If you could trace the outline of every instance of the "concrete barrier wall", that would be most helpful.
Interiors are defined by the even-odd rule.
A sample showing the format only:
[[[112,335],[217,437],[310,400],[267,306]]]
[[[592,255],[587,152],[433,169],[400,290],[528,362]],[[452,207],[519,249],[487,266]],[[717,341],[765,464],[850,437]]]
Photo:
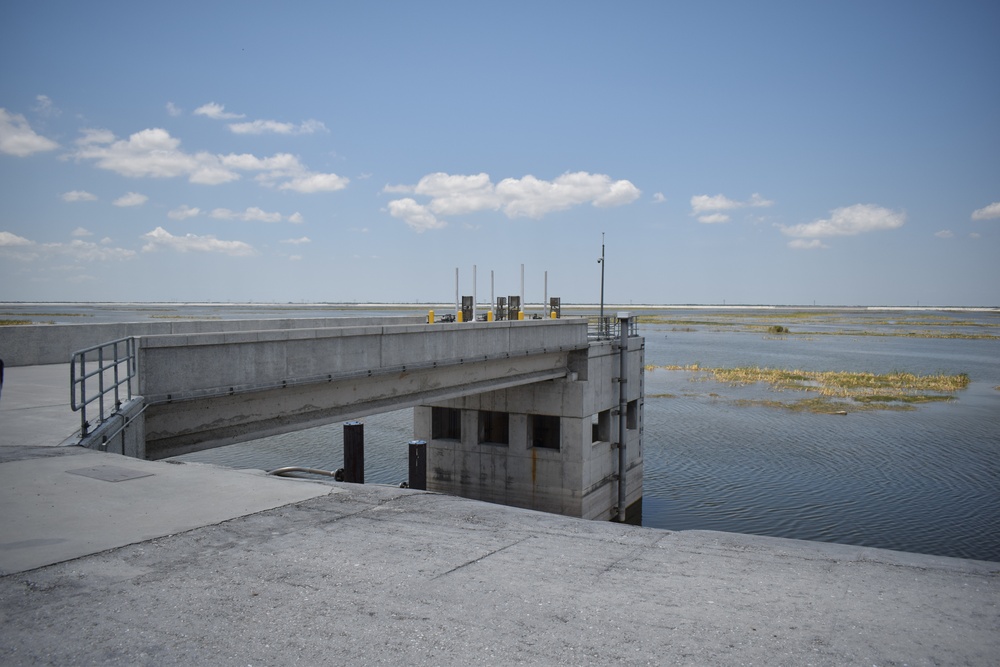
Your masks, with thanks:
[[[74,352],[110,341],[131,336],[143,336],[271,330],[312,329],[334,327],[380,325],[388,323],[403,324],[419,324],[425,321],[424,315],[407,316],[319,318],[301,318],[229,320],[195,320],[94,324],[69,324],[14,326],[0,326],[0,357],[8,367],[68,363]]]
[[[353,326],[317,329],[270,330],[143,337],[140,341],[140,393],[156,404],[167,393],[176,399],[210,390],[232,388],[239,390],[307,379],[329,374],[335,377],[353,373],[377,372],[402,367],[417,369],[461,359],[469,362],[508,353],[514,358],[543,350],[573,349],[587,346],[586,320],[550,320],[545,321],[418,325]]]

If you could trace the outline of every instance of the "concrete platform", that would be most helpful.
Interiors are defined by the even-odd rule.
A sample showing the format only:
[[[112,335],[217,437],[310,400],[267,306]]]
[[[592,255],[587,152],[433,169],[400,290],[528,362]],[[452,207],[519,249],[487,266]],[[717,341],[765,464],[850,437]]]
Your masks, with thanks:
[[[1000,564],[828,544],[699,531],[673,532],[568,518],[417,491],[282,479],[202,465],[142,461],[64,447],[27,447],[10,444],[0,450],[0,558],[6,574],[0,577],[0,665],[41,665],[532,664],[837,665],[1000,665]]]

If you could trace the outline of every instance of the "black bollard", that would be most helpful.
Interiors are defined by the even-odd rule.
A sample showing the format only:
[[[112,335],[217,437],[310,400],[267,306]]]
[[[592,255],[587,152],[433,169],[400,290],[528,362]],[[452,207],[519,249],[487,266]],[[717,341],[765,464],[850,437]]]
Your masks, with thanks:
[[[344,482],[364,484],[364,424],[356,421],[351,421],[344,424]]]
[[[426,490],[427,470],[427,462],[426,458],[427,446],[426,441],[418,440],[409,441],[409,488],[413,489]]]

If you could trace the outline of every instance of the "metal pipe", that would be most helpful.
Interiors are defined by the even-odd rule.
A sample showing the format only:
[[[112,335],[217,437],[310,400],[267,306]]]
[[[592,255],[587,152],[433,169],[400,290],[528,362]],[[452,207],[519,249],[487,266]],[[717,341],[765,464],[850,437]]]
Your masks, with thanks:
[[[624,522],[626,517],[626,497],[627,487],[626,483],[627,467],[626,445],[627,439],[627,415],[628,395],[627,391],[628,363],[627,355],[628,347],[629,313],[618,313],[620,332],[619,354],[620,358],[619,381],[619,434],[618,457],[618,509],[617,518],[618,522]]]
[[[336,476],[336,472],[305,467],[293,466],[288,466],[275,469],[267,472],[268,475],[282,476],[290,473],[297,472],[314,474],[332,477]]]
[[[478,300],[477,285],[477,265],[473,264],[473,293],[472,316],[472,320],[473,322],[477,321],[477,304]]]

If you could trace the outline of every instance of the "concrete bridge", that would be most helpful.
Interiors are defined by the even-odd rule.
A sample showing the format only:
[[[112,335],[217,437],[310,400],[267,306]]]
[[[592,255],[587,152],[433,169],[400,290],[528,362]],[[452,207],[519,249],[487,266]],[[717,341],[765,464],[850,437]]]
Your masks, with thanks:
[[[624,518],[627,508],[642,509],[642,404],[643,340],[634,335],[618,340],[589,340],[586,319],[431,324],[388,318],[380,320],[303,320],[176,323],[171,331],[143,333],[135,339],[135,394],[124,399],[80,441],[86,446],[148,459],[158,459],[408,407],[414,407],[414,437],[427,442],[428,488],[463,496],[587,518]],[[32,327],[51,339],[35,349],[58,350],[74,325],[68,327]],[[9,339],[0,338],[4,349],[19,350]],[[115,334],[135,335],[125,324]]]

